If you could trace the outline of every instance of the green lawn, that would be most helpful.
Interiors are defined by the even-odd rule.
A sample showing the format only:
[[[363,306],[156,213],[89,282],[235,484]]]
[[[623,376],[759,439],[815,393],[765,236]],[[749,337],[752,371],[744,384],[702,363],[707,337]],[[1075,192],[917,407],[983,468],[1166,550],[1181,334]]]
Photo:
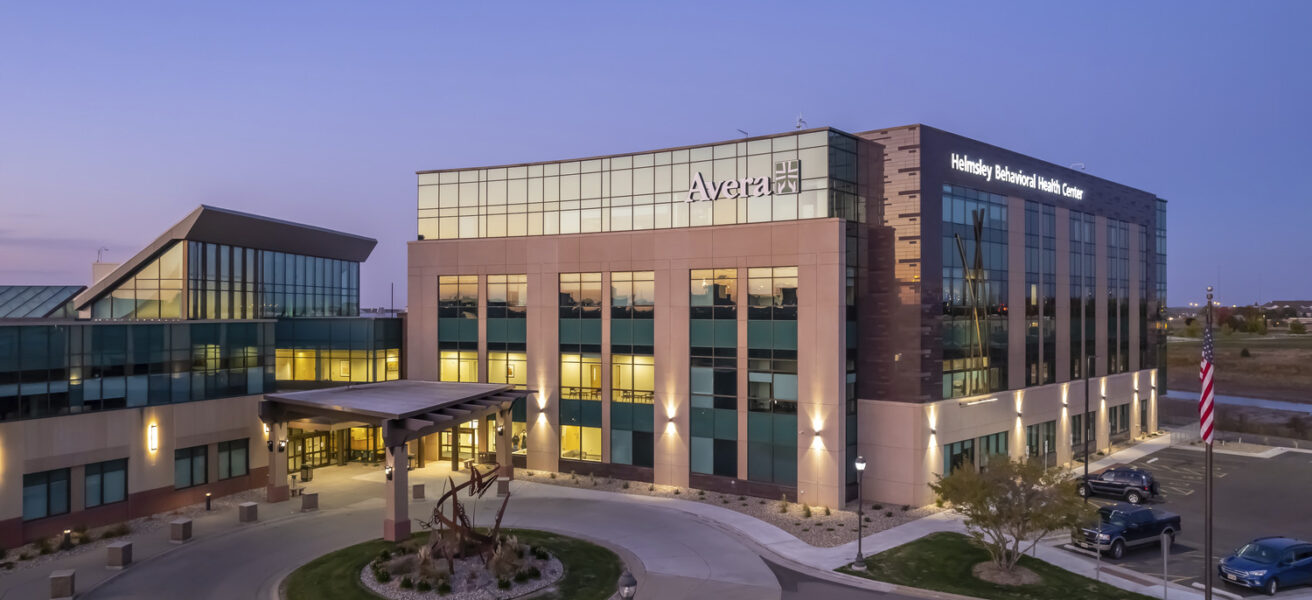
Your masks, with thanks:
[[[1039,575],[1043,581],[1039,584],[1020,586],[1006,586],[989,583],[975,578],[971,571],[975,564],[989,560],[988,552],[965,535],[948,532],[940,532],[866,558],[867,570],[861,573],[844,566],[837,571],[901,585],[993,600],[1037,600],[1042,599],[1083,600],[1148,600],[1147,596],[1133,593],[1070,572],[1036,559],[1024,556],[1019,563]]]
[[[546,548],[565,565],[565,575],[556,585],[556,594],[542,597],[547,598],[594,600],[604,600],[614,593],[622,568],[620,559],[608,549],[580,540],[542,531],[506,529],[503,533],[515,535],[520,542]],[[322,556],[295,570],[286,580],[286,599],[291,600],[375,600],[379,597],[364,588],[359,579],[360,570],[384,549],[393,547],[394,543],[374,540],[345,548]],[[419,532],[414,537],[427,536],[428,532]],[[434,591],[430,594],[434,598],[443,597]]]

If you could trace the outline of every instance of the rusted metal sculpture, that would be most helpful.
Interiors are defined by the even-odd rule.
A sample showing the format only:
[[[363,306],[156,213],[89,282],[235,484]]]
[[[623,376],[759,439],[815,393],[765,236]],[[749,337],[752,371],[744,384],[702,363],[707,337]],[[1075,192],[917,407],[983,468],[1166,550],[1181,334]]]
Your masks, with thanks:
[[[455,559],[474,554],[479,555],[486,566],[498,544],[501,521],[510,496],[507,491],[493,524],[484,534],[477,531],[463,504],[458,499],[460,491],[468,489],[468,497],[482,497],[496,482],[499,476],[499,465],[480,472],[477,466],[470,465],[470,479],[458,485],[448,476],[449,489],[441,495],[436,504],[430,521],[419,523],[431,531],[426,546],[428,551],[420,559],[441,556],[445,558],[451,573],[455,572]],[[449,517],[445,508],[449,499],[451,506]]]

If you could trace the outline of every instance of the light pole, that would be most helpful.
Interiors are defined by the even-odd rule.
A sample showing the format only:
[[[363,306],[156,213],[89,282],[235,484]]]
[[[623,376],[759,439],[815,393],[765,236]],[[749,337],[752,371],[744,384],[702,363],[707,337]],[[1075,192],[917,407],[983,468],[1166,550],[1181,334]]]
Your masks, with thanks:
[[[862,483],[863,473],[866,466],[866,462],[862,456],[858,456],[855,461],[854,465],[858,475],[858,509],[857,513],[858,521],[858,549],[855,561],[851,567],[856,570],[863,570],[866,568],[862,551],[863,531],[863,508],[864,510]]]
[[[636,593],[637,582],[635,577],[626,569],[621,575],[618,581],[619,594],[622,599],[632,599]]]

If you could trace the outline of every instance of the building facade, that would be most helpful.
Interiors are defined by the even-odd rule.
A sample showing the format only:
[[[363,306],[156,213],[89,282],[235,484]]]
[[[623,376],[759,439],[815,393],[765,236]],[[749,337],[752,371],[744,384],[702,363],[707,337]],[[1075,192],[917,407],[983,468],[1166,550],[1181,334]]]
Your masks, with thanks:
[[[859,480],[868,498],[913,505],[930,501],[929,481],[953,468],[976,468],[994,454],[1068,463],[1089,432],[1092,452],[1155,430],[1164,282],[1165,202],[1147,193],[929,127],[917,125],[852,134],[826,128],[721,143],[586,159],[418,173],[418,239],[408,244],[409,294],[405,360],[410,378],[515,384],[536,394],[515,412],[514,449],[528,469],[600,473],[658,483],[739,492],[838,507],[856,495]],[[871,465],[861,479],[851,465],[858,454]],[[1086,416],[1083,393],[1087,375],[1093,400]]]
[[[372,239],[202,205],[122,265],[97,264],[91,287],[8,288],[0,325],[0,478],[0,548],[9,548],[80,526],[95,527],[147,515],[266,484],[270,453],[265,449],[268,433],[258,418],[258,403],[264,393],[293,388],[401,378],[401,319],[359,319],[359,267],[376,245]],[[321,437],[307,433],[295,438],[279,455],[300,466]],[[364,430],[361,444],[369,444],[377,433]]]

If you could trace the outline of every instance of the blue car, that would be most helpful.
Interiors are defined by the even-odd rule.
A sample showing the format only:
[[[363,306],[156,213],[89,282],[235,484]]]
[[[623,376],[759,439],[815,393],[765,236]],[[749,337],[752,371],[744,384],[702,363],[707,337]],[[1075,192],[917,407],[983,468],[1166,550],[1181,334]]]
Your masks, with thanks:
[[[1312,583],[1312,543],[1284,537],[1265,537],[1256,539],[1239,548],[1232,555],[1221,560],[1218,566],[1218,576],[1222,581],[1251,588],[1263,590],[1267,595],[1274,595],[1280,588]]]

